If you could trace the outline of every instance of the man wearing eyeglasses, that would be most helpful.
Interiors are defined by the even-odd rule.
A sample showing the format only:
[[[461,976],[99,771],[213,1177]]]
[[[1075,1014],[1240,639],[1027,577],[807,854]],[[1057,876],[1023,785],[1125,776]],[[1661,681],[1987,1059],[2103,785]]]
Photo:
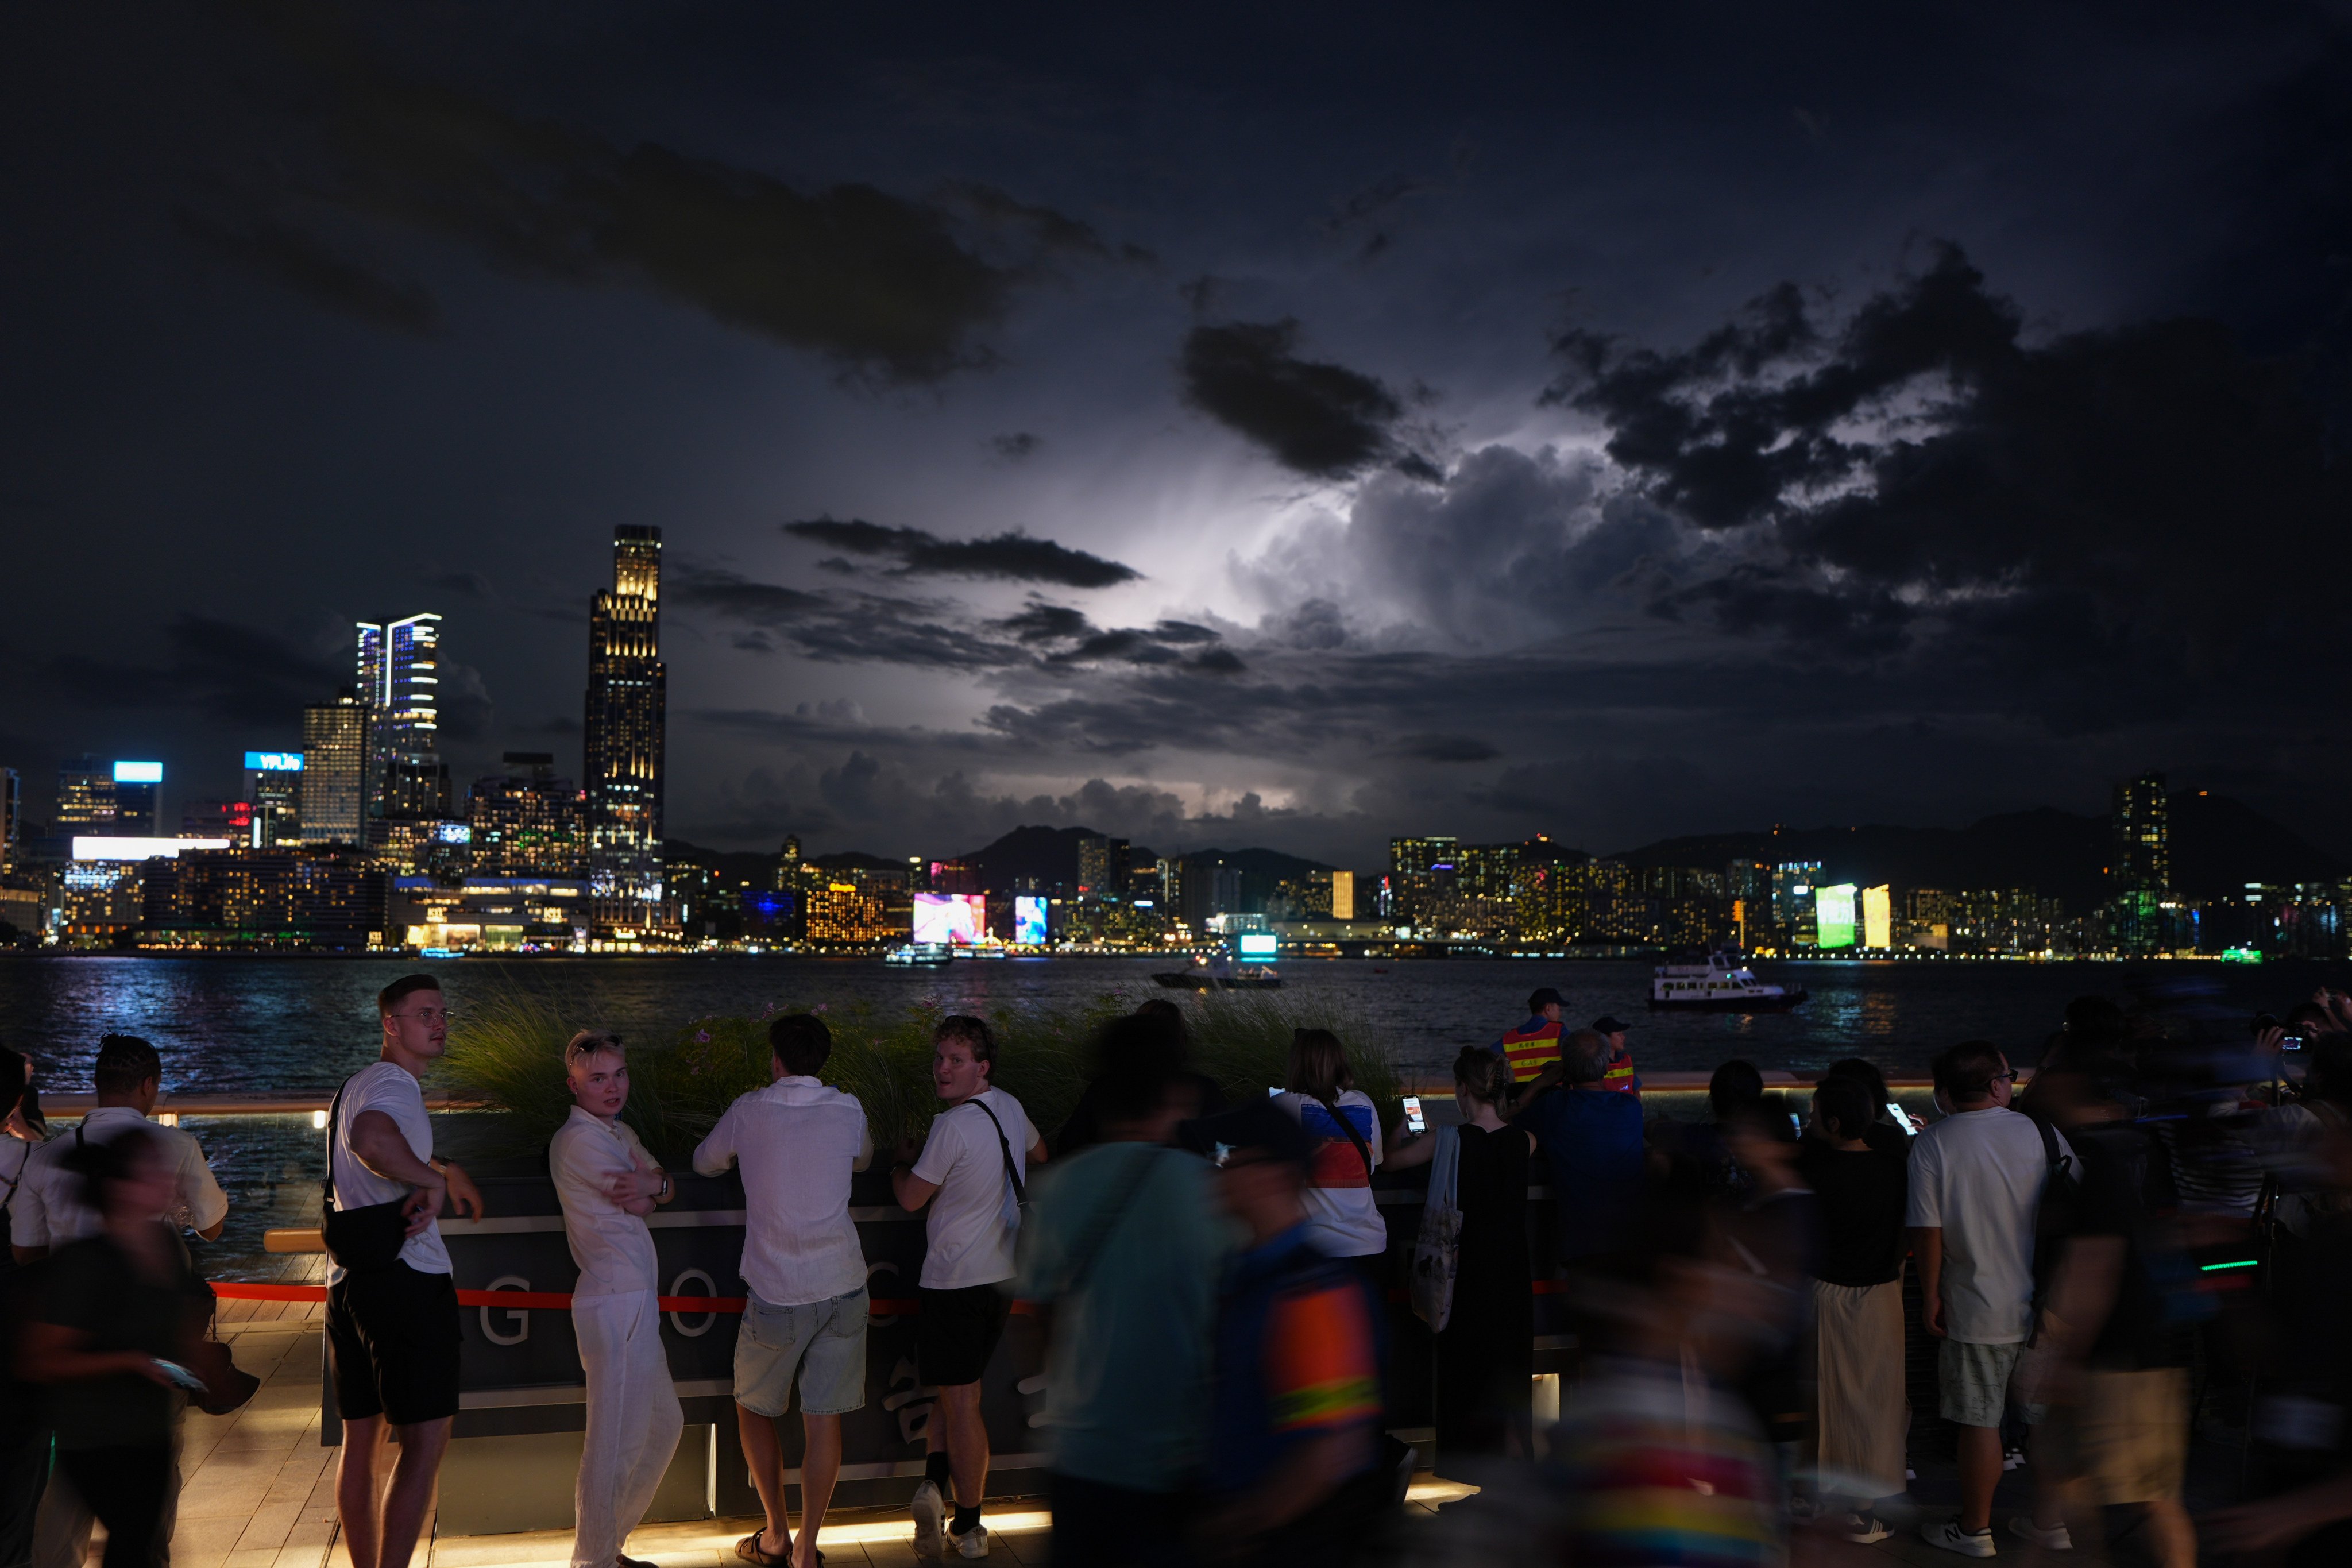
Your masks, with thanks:
[[[395,981],[380,993],[381,1058],[345,1082],[333,1118],[333,1202],[339,1211],[400,1203],[408,1231],[396,1258],[387,1266],[352,1271],[335,1264],[330,1268],[327,1325],[330,1368],[345,1436],[337,1481],[337,1512],[353,1568],[408,1568],[457,1409],[460,1326],[450,1262],[436,1223],[445,1204],[475,1220],[482,1216],[482,1199],[472,1181],[453,1163],[436,1159],[420,1083],[425,1068],[444,1054],[450,1015],[436,977],[416,973]],[[377,1479],[389,1426],[397,1429],[397,1453],[388,1488]]]
[[[1990,1558],[1998,1550],[1990,1526],[1993,1495],[2001,1473],[2000,1419],[2032,1325],[2036,1231],[2044,1189],[2063,1163],[2064,1179],[2078,1180],[2072,1150],[2053,1129],[2048,1146],[2037,1123],[2009,1107],[2016,1075],[1995,1045],[1971,1040],[1944,1052],[1934,1065],[1938,1091],[1952,1112],[1915,1138],[1910,1156],[1906,1223],[1920,1276],[1923,1326],[1938,1340],[1939,1414],[1958,1426],[1958,1519],[1923,1521],[1920,1532],[1930,1543],[1963,1555]],[[2015,1534],[2047,1550],[2067,1550],[2072,1544],[2053,1495],[2037,1495],[2034,1517],[2011,1521]],[[2025,1419],[2038,1425],[2042,1411],[2029,1402]]]

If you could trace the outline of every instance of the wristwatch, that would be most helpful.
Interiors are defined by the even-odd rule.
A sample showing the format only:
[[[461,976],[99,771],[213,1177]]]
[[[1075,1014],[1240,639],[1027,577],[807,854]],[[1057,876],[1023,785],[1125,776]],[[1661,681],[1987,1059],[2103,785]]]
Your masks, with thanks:
[[[672,1194],[672,1182],[667,1173],[663,1172],[661,1183],[655,1194],[657,1202],[667,1202]]]

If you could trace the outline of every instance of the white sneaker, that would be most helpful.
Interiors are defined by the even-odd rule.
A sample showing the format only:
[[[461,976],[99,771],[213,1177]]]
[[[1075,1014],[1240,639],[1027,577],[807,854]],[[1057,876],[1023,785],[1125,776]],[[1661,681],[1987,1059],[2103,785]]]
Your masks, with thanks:
[[[2046,1530],[2035,1525],[2028,1514],[2021,1513],[2011,1517],[2011,1531],[2022,1539],[2049,1550],[2059,1551],[2072,1551],[2073,1545],[2069,1531],[2064,1522]]]
[[[2010,1447],[2003,1451],[2002,1468],[2005,1472],[2023,1468],[2027,1462],[2027,1458],[2022,1448]]]
[[[1857,1544],[1872,1544],[1889,1538],[1893,1532],[1891,1527],[1874,1514],[1848,1514],[1839,1532],[1843,1540]]]
[[[976,1522],[970,1531],[959,1534],[950,1522],[947,1530],[947,1539],[962,1557],[968,1560],[981,1560],[989,1556],[989,1533],[984,1524]]]
[[[947,1512],[945,1502],[938,1485],[927,1478],[917,1487],[909,1503],[914,1526],[913,1549],[919,1556],[936,1558],[942,1554],[943,1529]]]
[[[1991,1530],[1972,1532],[1961,1530],[1955,1519],[1937,1521],[1923,1521],[1920,1527],[1921,1538],[1930,1544],[1963,1555],[1979,1558],[1990,1558],[1998,1554]]]

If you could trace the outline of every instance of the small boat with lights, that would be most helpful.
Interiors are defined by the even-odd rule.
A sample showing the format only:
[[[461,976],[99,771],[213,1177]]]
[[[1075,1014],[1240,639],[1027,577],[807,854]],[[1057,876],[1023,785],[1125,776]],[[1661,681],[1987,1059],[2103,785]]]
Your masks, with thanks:
[[[1787,1012],[1807,1001],[1809,994],[1802,986],[1791,993],[1781,985],[1761,982],[1738,954],[1717,952],[1700,956],[1674,957],[1654,969],[1650,999],[1651,1009],[1753,1013]]]
[[[953,954],[950,944],[936,942],[910,942],[893,949],[885,955],[884,962],[887,965],[900,967],[945,967],[952,962]]]

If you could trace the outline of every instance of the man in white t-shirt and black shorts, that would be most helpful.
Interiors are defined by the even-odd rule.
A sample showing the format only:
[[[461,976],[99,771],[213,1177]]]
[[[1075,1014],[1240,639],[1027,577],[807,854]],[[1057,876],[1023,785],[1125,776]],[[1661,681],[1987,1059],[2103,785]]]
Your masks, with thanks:
[[[417,973],[396,981],[380,992],[381,1059],[345,1081],[331,1119],[333,1205],[339,1212],[399,1203],[407,1231],[396,1258],[382,1266],[352,1270],[331,1265],[327,1310],[329,1370],[345,1433],[335,1492],[342,1538],[354,1568],[408,1568],[458,1405],[459,1321],[450,1261],[438,1232],[437,1216],[446,1204],[478,1220],[483,1212],[479,1191],[457,1165],[435,1159],[420,1077],[445,1051],[449,1014],[436,978]],[[377,1477],[389,1426],[397,1428],[397,1453],[388,1488]]]
[[[979,1519],[990,1454],[981,1411],[981,1381],[1009,1313],[1017,1231],[1028,1166],[1046,1160],[1046,1146],[1014,1098],[992,1085],[996,1046],[984,1020],[958,1015],[941,1020],[934,1034],[934,1090],[943,1104],[918,1158],[893,1170],[893,1192],[910,1213],[930,1204],[916,1329],[919,1377],[938,1390],[939,1403],[927,1427],[927,1474],[914,1496],[915,1549],[924,1556],[940,1553],[943,1541],[968,1560],[986,1557],[989,1540]],[[950,1489],[956,1504],[942,1531],[943,1490]]]

